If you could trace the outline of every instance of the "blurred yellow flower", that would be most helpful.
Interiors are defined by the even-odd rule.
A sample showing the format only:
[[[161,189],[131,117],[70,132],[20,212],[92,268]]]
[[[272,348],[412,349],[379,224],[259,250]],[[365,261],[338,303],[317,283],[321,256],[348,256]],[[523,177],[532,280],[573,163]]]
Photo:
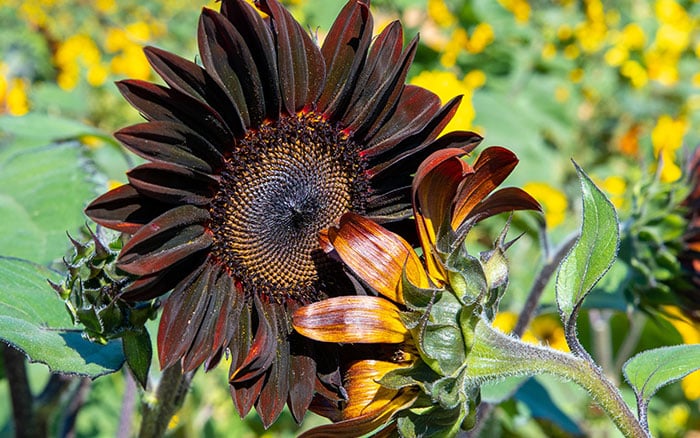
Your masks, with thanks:
[[[530,326],[523,334],[521,338],[523,341],[534,344],[543,344],[555,349],[568,352],[569,348],[566,342],[563,328],[558,318],[553,315],[539,315],[531,322]],[[508,311],[500,312],[496,315],[492,324],[495,328],[506,334],[510,333],[515,327],[518,317],[516,313]]]
[[[527,23],[529,20],[531,9],[530,4],[525,0],[497,0],[503,7],[514,15],[516,22],[523,24]]]
[[[541,55],[543,59],[548,60],[549,60],[555,57],[557,52],[556,46],[552,43],[550,42],[546,42],[548,43],[545,43],[542,49]]]
[[[461,27],[457,27],[453,32],[447,43],[446,43],[441,56],[440,62],[444,67],[449,68],[453,67],[456,63],[457,57],[468,43],[469,38],[466,30]]]
[[[439,71],[424,71],[413,78],[410,82],[411,84],[423,87],[437,94],[444,103],[456,95],[463,95],[462,102],[454,117],[445,128],[442,132],[448,132],[454,130],[468,130],[472,128],[472,123],[475,116],[475,112],[472,102],[472,98],[474,91],[485,83],[486,77],[482,71],[478,70],[470,71],[462,80],[458,79],[454,73]]]
[[[628,49],[632,50],[641,49],[645,47],[646,41],[646,36],[643,29],[639,24],[635,23],[630,23],[623,28],[621,36],[621,44],[625,46]]]
[[[614,206],[618,209],[622,207],[624,202],[627,185],[626,181],[621,177],[612,175],[614,176],[609,176],[602,180],[594,178],[594,182],[604,191]]]
[[[628,60],[621,65],[620,72],[623,76],[628,78],[633,87],[638,89],[643,87],[648,83],[648,78],[647,71],[637,61],[633,60]]]
[[[471,38],[468,39],[466,48],[470,53],[475,54],[483,52],[486,47],[494,41],[494,32],[492,27],[487,23],[479,23],[473,30]]]
[[[457,19],[451,12],[443,0],[428,0],[427,5],[427,11],[430,18],[434,21],[440,26],[445,28],[453,26],[457,23]]]
[[[106,14],[114,12],[116,9],[116,1],[114,0],[96,0],[95,2],[95,6],[98,11],[103,13]]]
[[[57,82],[60,87],[65,90],[72,90],[79,82],[81,67],[88,70],[94,67],[99,67],[101,60],[101,54],[99,49],[96,44],[89,35],[83,34],[77,34],[71,36],[59,44],[54,57],[54,61],[59,71],[57,78]],[[94,84],[100,82],[99,72],[95,71],[90,77]]]
[[[700,344],[700,325],[688,319],[677,307],[671,306],[666,306],[662,309],[670,315],[666,318],[680,334],[685,344]],[[692,373],[681,380],[681,387],[685,395],[688,400],[696,400],[700,399],[700,370]]]
[[[112,58],[110,65],[111,73],[124,75],[133,79],[147,80],[150,76],[150,66],[140,46],[131,44],[124,48],[121,53]]]
[[[676,151],[683,145],[683,139],[688,128],[688,122],[682,118],[675,119],[668,115],[661,115],[652,131],[651,137],[654,155],[657,159],[661,158],[662,167],[660,173],[662,182],[670,182],[678,180],[682,174],[680,167],[676,163]]]
[[[564,193],[548,184],[543,182],[529,182],[523,186],[523,189],[538,201],[542,205],[544,212],[546,222],[548,227],[553,228],[559,225],[564,221],[568,203],[567,199]]]
[[[564,56],[568,59],[575,59],[580,55],[580,51],[578,47],[574,44],[568,44],[564,49]]]
[[[26,114],[29,110],[29,103],[27,94],[29,86],[29,82],[23,78],[12,78],[9,82],[6,93],[6,106],[8,114],[15,116],[20,116]]]

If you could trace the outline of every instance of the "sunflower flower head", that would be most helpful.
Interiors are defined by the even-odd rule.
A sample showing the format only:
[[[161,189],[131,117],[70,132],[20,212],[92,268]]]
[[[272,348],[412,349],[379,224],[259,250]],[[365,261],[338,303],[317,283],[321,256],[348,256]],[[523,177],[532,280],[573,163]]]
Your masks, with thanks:
[[[330,227],[321,239],[325,251],[340,259],[353,274],[372,291],[368,295],[329,298],[300,308],[293,315],[293,326],[302,335],[318,341],[346,344],[343,366],[347,400],[339,405],[319,402],[316,411],[335,422],[309,431],[307,436],[328,436],[341,433],[363,434],[379,430],[381,435],[399,433],[404,436],[450,436],[472,425],[479,398],[479,388],[465,384],[465,361],[472,347],[475,325],[482,318],[492,319],[508,279],[505,251],[511,242],[505,242],[505,231],[497,240],[493,249],[472,257],[464,244],[464,237],[477,222],[502,212],[529,209],[541,211],[539,203],[519,188],[496,189],[517,165],[517,157],[505,148],[493,147],[485,149],[471,166],[462,158],[478,144],[477,139],[472,144],[435,152],[420,165],[413,181],[413,208],[422,251],[421,258],[407,241],[371,220],[354,213],[345,213],[337,226]]]
[[[352,210],[380,223],[392,223],[398,227],[411,216],[411,175],[428,154],[451,145],[463,146],[472,143],[476,135],[464,131],[437,138],[457,110],[459,97],[443,105],[434,93],[404,82],[417,48],[416,38],[404,46],[402,26],[394,21],[375,36],[368,1],[348,0],[320,46],[277,0],[222,0],[220,12],[202,9],[197,36],[201,65],[154,47],[145,48],[147,60],[166,85],[128,79],[117,84],[124,97],[144,116],[146,122],[121,129],[114,135],[130,150],[148,161],[128,172],[129,182],[95,199],[85,211],[96,223],[132,236],[118,254],[117,267],[134,278],[120,296],[127,301],[147,301],[166,294],[158,332],[158,357],[162,369],[180,362],[184,371],[214,367],[224,354],[231,356],[230,383],[233,401],[242,416],[255,406],[265,426],[269,426],[287,403],[295,419],[300,422],[316,391],[342,398],[342,391],[336,383],[338,371],[324,346],[292,333],[290,312],[303,305],[353,290],[340,265],[325,253],[318,244],[318,233]]]

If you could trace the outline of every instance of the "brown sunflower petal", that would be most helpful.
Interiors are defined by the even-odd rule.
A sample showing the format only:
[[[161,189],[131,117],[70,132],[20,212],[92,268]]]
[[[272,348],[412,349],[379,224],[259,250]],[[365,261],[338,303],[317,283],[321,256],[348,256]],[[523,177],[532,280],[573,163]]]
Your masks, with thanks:
[[[354,213],[347,213],[342,216],[338,227],[331,227],[328,231],[329,240],[339,256],[348,267],[376,291],[395,302],[403,303],[402,280],[404,271],[409,281],[420,287],[429,287],[428,281],[419,258],[408,243],[403,238],[390,232],[374,222]]]
[[[145,47],[144,52],[153,69],[163,78],[167,85],[209,105],[216,110],[228,124],[231,131],[237,135],[242,135],[244,131],[244,126],[238,110],[229,99],[225,98],[223,91],[220,87],[203,68],[192,62],[169,52],[153,47]]]
[[[206,173],[211,173],[223,164],[223,156],[215,147],[205,139],[184,125],[168,121],[155,121],[135,125],[124,128],[114,133],[115,137],[134,153],[148,160],[166,162],[184,166],[191,169]]]
[[[368,148],[359,153],[370,160],[381,161],[381,155],[390,150],[403,139],[418,131],[430,121],[440,109],[441,105],[439,97],[433,93],[423,88],[411,85],[405,85],[398,102],[389,118],[368,132],[360,143],[367,144]]]
[[[314,394],[314,388],[316,380],[315,374],[316,370],[315,362],[312,356],[312,352],[311,342],[295,333],[292,333],[290,345],[292,349],[291,354],[290,366],[288,369],[288,379],[290,384],[288,400],[289,409],[297,423],[301,422],[310,404]],[[307,351],[303,352],[295,352],[295,346],[298,350],[301,347],[307,347]],[[286,311],[291,313],[291,308]]]
[[[279,116],[281,107],[280,84],[277,68],[277,57],[272,36],[257,10],[244,0],[222,2],[222,16],[228,19],[236,30],[238,31],[248,47],[257,67],[263,87],[266,115],[268,119],[276,120]]]
[[[317,341],[339,343],[400,343],[405,341],[409,333],[401,321],[399,309],[390,301],[382,297],[366,296],[343,296],[335,297],[312,303],[295,311],[293,315],[293,326],[295,330],[304,336]]]
[[[242,306],[242,309],[238,321],[234,321],[229,349],[231,356],[231,364],[229,370],[229,375],[233,375],[248,355],[253,339],[252,304],[252,300],[245,300]],[[241,417],[246,415],[250,410],[257,399],[264,382],[264,375],[259,378],[243,382],[230,382],[230,390],[232,399]],[[237,292],[242,294],[244,292],[240,282],[234,282]]]
[[[256,378],[268,370],[273,360],[276,356],[275,352],[278,342],[278,335],[279,331],[276,313],[276,306],[261,301],[258,294],[254,294],[254,306],[256,310],[258,318],[258,326],[254,336],[253,341],[246,357],[229,378],[230,382],[242,382]]]
[[[90,203],[85,210],[86,215],[99,224],[111,229],[130,234],[136,233],[143,226],[172,207],[155,199],[146,198],[142,195],[130,184],[124,184],[102,195]]]
[[[325,86],[318,100],[318,110],[324,113],[329,119],[334,120],[340,117],[344,113],[352,95],[358,77],[365,61],[372,34],[373,20],[369,10],[368,4],[360,0],[350,0],[339,14],[328,33],[321,48],[321,52],[326,62],[326,81]]]
[[[293,114],[316,101],[321,93],[325,79],[326,67],[324,59],[317,45],[290,13],[275,0],[261,0],[259,4],[260,9],[271,16],[270,26],[276,42],[278,67],[280,78],[280,89],[283,96],[283,102],[288,114]]]
[[[265,118],[266,113],[265,104],[265,96],[259,72],[250,50],[240,33],[234,28],[232,24],[217,12],[204,8],[200,18],[198,34],[199,49],[205,68],[220,85],[235,103],[241,115],[246,127],[258,127]]]
[[[213,177],[197,171],[168,163],[146,163],[127,172],[127,176],[130,183],[139,192],[151,198],[173,204],[189,204],[204,205],[210,202],[217,183]]]
[[[377,85],[372,88],[373,94],[363,102],[358,102],[357,106],[359,110],[354,114],[355,118],[348,122],[350,129],[356,131],[360,137],[366,132],[379,120],[385,119],[388,112],[395,106],[399,99],[404,86],[405,79],[409,69],[413,61],[417,47],[418,37],[414,37],[409,43],[402,57],[395,66],[392,72],[383,83]]]
[[[169,210],[140,229],[121,250],[117,263],[118,268],[136,275],[148,275],[165,269],[183,259],[210,246],[213,240],[210,234],[206,232],[203,222],[209,218],[209,211],[188,205]]]
[[[210,264],[204,264],[175,288],[164,304],[158,331],[157,344],[161,369],[166,369],[182,358],[191,347],[202,320],[205,316],[203,310],[208,300],[209,295],[207,289],[212,271]]]
[[[262,375],[250,381],[230,383],[230,390],[233,402],[242,419],[250,411],[257,400],[264,384],[265,379],[265,375]]]
[[[484,200],[473,209],[468,216],[468,220],[472,223],[477,222],[500,213],[521,210],[532,210],[542,212],[542,208],[539,203],[526,192],[520,188],[511,187],[500,189]],[[455,230],[460,226],[459,222],[453,221],[452,226]]]
[[[236,309],[241,307],[236,305],[238,295],[233,287],[230,277],[227,273],[220,270],[211,274],[207,290],[209,298],[205,307],[200,310],[205,315],[190,348],[183,358],[183,372],[192,371],[215,354],[224,345],[228,344],[230,340],[227,335],[230,333],[229,324],[237,319]]]
[[[278,335],[276,341],[276,347],[272,354],[276,358],[271,363],[268,371],[266,375],[266,380],[262,389],[256,405],[256,409],[262,421],[265,428],[267,428],[278,418],[284,407],[288,397],[290,385],[289,379],[290,359],[290,347],[287,338],[288,334],[286,328],[281,328],[287,325],[286,321],[283,321],[286,317],[284,309],[278,308],[275,312],[277,319]]]
[[[416,173],[413,184],[413,201],[416,226],[424,253],[424,259],[430,275],[439,282],[445,282],[446,275],[438,257],[435,253],[435,247],[440,235],[445,231],[444,227],[449,225],[454,197],[465,176],[474,170],[460,158],[466,153],[461,148],[448,148],[433,153],[420,165]]]
[[[126,100],[135,108],[139,110],[146,119],[160,121],[174,121],[190,127],[201,135],[212,139],[217,144],[230,144],[233,140],[233,136],[226,123],[216,111],[206,104],[179,91],[143,81],[137,80],[123,80],[115,83]]]
[[[353,131],[354,135],[361,138],[362,134],[356,125],[352,126],[351,122],[359,116],[370,102],[373,95],[378,92],[391,76],[391,71],[395,70],[400,61],[403,45],[403,33],[401,25],[397,20],[390,24],[377,36],[370,49],[365,63],[356,84],[348,111],[342,118],[343,125],[348,126]],[[389,112],[393,107],[393,101],[391,105],[381,105],[376,111]],[[394,91],[396,98],[400,96],[404,83],[400,82]]]
[[[371,179],[377,179],[377,183],[381,181],[389,180],[408,171],[409,173],[418,166],[421,161],[435,150],[430,147],[432,143],[443,130],[452,118],[461,101],[461,96],[453,99],[440,109],[434,117],[420,130],[398,142],[391,151],[391,156],[384,156],[382,162],[368,169],[367,173]],[[422,151],[422,155],[417,153]]]
[[[168,268],[150,275],[142,276],[131,283],[122,291],[121,298],[130,301],[144,301],[152,299],[167,293],[205,262],[206,258],[206,254],[200,253],[184,259],[174,264]]]
[[[480,154],[474,166],[474,173],[465,179],[456,196],[452,224],[457,224],[463,222],[468,216],[473,208],[501,184],[517,165],[518,160],[514,153],[507,149],[502,147],[489,147]]]

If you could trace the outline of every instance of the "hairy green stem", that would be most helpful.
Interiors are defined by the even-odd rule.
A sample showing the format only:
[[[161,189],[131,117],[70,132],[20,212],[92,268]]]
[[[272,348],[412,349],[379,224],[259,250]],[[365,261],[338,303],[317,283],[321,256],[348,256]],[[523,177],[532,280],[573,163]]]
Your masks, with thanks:
[[[488,322],[482,320],[476,326],[474,346],[467,359],[467,368],[469,376],[475,384],[482,384],[486,381],[498,380],[510,376],[530,376],[542,374],[551,374],[574,382],[585,389],[626,437],[636,438],[649,436],[648,432],[635,416],[628,405],[623,400],[619,391],[596,364],[583,358],[544,347],[525,343],[515,338],[503,334],[494,329]]]
[[[143,405],[143,416],[139,434],[139,438],[158,438],[164,435],[168,425],[173,416],[182,405],[187,394],[194,371],[183,374],[179,361],[177,363],[163,371],[161,379],[155,392],[151,397],[147,397]]]

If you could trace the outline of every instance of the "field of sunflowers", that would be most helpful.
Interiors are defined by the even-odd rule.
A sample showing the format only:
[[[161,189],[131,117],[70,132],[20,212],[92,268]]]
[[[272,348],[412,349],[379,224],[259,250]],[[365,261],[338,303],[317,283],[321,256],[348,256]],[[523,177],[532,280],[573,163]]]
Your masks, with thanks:
[[[199,116],[199,101],[187,97],[185,117],[166,104],[150,104],[163,97],[143,83],[163,84],[217,106],[241,96],[208,94],[206,79],[196,83],[199,72],[220,69],[213,79],[238,90],[248,108],[233,111],[243,123],[229,128],[246,131],[244,144],[268,141],[271,114],[300,113],[275,129],[306,133],[313,143],[329,140],[328,119],[343,126],[331,141],[347,162],[360,138],[371,144],[358,154],[375,160],[366,180],[352,183],[346,203],[379,222],[396,213],[385,199],[405,196],[404,211],[411,211],[410,176],[431,174],[419,165],[431,147],[460,144],[468,162],[478,170],[477,157],[493,157],[513,165],[498,183],[524,190],[505,199],[513,208],[490,207],[488,219],[460,237],[472,254],[507,248],[508,269],[498,296],[486,311],[493,326],[505,334],[516,331],[525,342],[568,353],[572,348],[557,296],[556,271],[582,230],[582,187],[598,187],[616,211],[616,254],[576,306],[578,340],[573,349],[584,348],[629,405],[635,407],[635,393],[622,369],[636,353],[665,346],[700,344],[700,137],[700,2],[693,0],[372,0],[363,20],[374,19],[366,39],[349,43],[382,51],[375,72],[362,66],[358,81],[396,70],[391,79],[409,84],[405,89],[386,82],[387,94],[365,98],[373,89],[341,89],[351,76],[341,78],[338,92],[307,81],[325,114],[307,113],[311,96],[268,93],[263,56],[240,49],[253,38],[241,30],[245,43],[220,36],[240,10],[202,14],[202,8],[220,11],[221,1],[169,0],[5,0],[0,3],[0,341],[0,436],[25,436],[15,420],[35,418],[38,435],[88,437],[170,436],[290,437],[337,419],[324,407],[308,400],[294,401],[295,382],[280,378],[290,393],[270,402],[276,368],[227,349],[217,334],[203,340],[183,327],[189,303],[178,306],[151,301],[187,279],[162,277],[144,247],[170,244],[170,225],[196,245],[215,242],[194,279],[180,293],[220,280],[211,260],[224,272],[251,274],[254,280],[234,280],[231,288],[251,290],[237,303],[255,336],[238,326],[230,329],[255,348],[285,357],[294,368],[295,346],[282,353],[265,340],[306,335],[303,309],[284,320],[277,282],[261,266],[280,272],[295,255],[266,254],[227,259],[226,251],[239,249],[226,215],[268,226],[267,219],[251,213],[267,195],[241,193],[234,183],[220,190],[236,202],[214,198],[205,220],[179,206],[189,222],[159,223],[166,231],[145,235],[147,222],[163,212],[174,195],[201,205],[197,189],[182,195],[178,184],[154,177],[162,152],[149,150],[148,141],[179,145],[179,138],[203,138],[194,127],[163,140],[152,126]],[[529,437],[621,436],[614,424],[583,388],[546,374],[532,377],[513,376],[483,385],[476,397],[489,414],[475,419],[477,433],[460,431],[458,436]],[[654,437],[700,437],[700,370],[686,364],[687,370],[667,379],[648,405],[648,427]],[[346,0],[280,0],[310,38],[293,40],[320,44],[339,36],[330,31]],[[352,282],[382,291],[342,249],[352,238],[337,215],[305,241],[334,252],[356,275]],[[144,431],[145,419],[166,402],[156,389],[169,376],[161,370],[159,365],[181,364],[190,377],[166,395],[173,408],[161,432]],[[222,178],[240,170],[246,154],[210,151],[226,170],[220,175],[188,154],[198,172],[220,184]],[[427,233],[434,245],[420,246],[413,231],[403,235],[426,264],[439,245],[431,228]],[[244,14],[251,23],[283,22],[284,13],[273,0],[265,1],[260,20]],[[383,99],[405,105],[406,129],[374,104]],[[312,50],[291,45],[290,76],[299,83],[298,51],[307,50],[309,72],[314,68]],[[256,71],[256,82],[228,81],[225,74],[241,65]],[[166,186],[170,191],[152,207],[133,200]],[[299,306],[317,300],[317,290],[300,286],[284,294],[302,296]],[[396,158],[392,135],[421,145]],[[451,118],[424,104],[423,88],[435,94]],[[125,286],[139,304],[125,303],[105,290]],[[265,53],[288,28],[273,26],[270,39],[257,41]],[[382,232],[351,216],[342,216],[352,226],[378,237]],[[316,203],[295,208],[290,224],[306,219]],[[162,250],[188,261],[205,257],[175,247]],[[248,88],[259,85],[266,91],[258,109]],[[200,323],[219,326],[229,314],[208,315]],[[122,249],[120,270],[142,277],[135,281],[112,265]],[[403,309],[412,305],[407,293],[393,299]],[[416,90],[418,103],[392,90]],[[237,56],[229,67],[215,48]],[[423,117],[427,127],[408,133],[413,122]],[[251,152],[250,168],[269,162]],[[129,169],[152,165],[153,175]],[[400,354],[425,354],[419,345]],[[408,420],[391,425],[405,434]],[[296,273],[282,276],[280,282],[296,282]],[[180,259],[167,270],[183,270]],[[136,236],[125,244],[120,233]],[[281,66],[285,51],[276,47]],[[358,26],[354,14],[346,27]],[[336,384],[330,373],[322,383]],[[94,290],[87,279],[102,282]],[[294,145],[293,133],[282,141]],[[191,231],[202,223],[207,232]],[[397,38],[399,51],[387,42]]]

